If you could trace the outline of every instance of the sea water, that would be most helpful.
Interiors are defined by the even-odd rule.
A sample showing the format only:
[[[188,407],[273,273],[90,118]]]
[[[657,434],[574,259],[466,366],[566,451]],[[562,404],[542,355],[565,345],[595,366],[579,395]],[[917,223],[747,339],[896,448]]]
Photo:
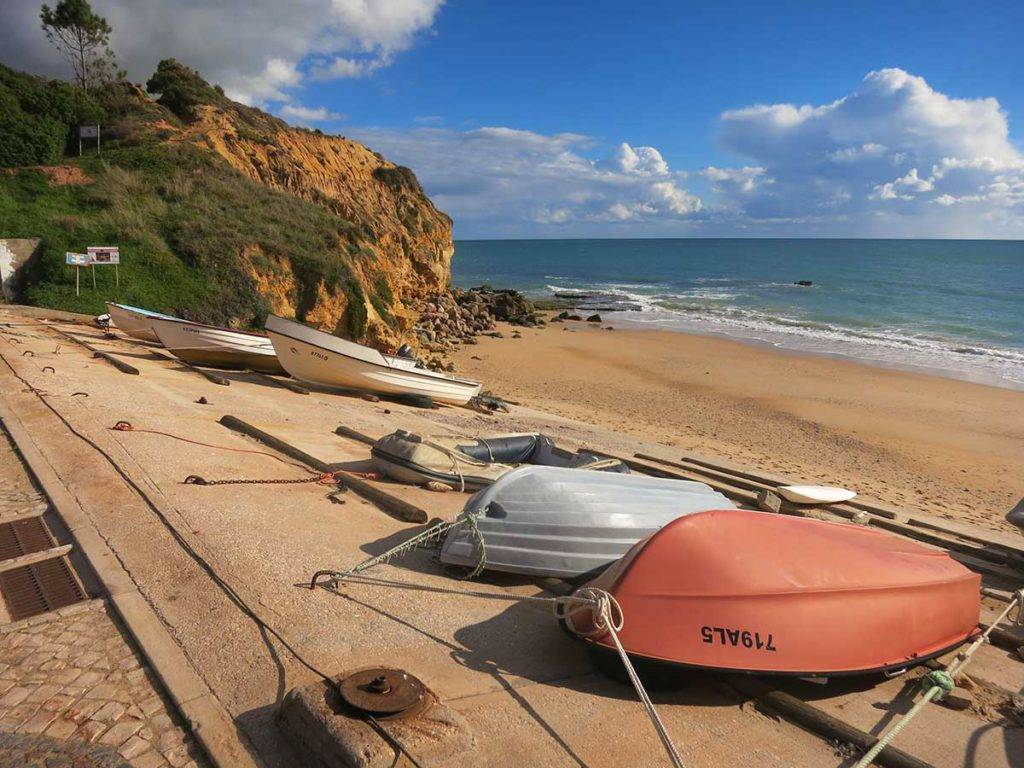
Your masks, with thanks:
[[[1006,387],[1024,388],[1024,241],[773,239],[622,239],[618,240],[537,240],[457,241],[452,282],[461,288],[485,284],[519,289],[531,297],[572,296],[582,311],[598,310],[603,319],[621,327],[640,327],[724,335],[801,351],[844,356],[878,364],[923,370]]]

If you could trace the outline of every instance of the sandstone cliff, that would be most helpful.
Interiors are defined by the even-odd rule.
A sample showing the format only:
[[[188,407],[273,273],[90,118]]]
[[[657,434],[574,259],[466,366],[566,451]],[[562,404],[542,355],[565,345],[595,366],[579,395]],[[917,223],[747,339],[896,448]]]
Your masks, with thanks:
[[[262,111],[230,101],[193,70],[166,59],[147,84],[147,90],[122,82],[95,96],[94,110],[102,110],[103,156],[65,157],[61,175],[33,165],[0,173],[0,237],[40,237],[43,246],[20,300],[76,311],[100,312],[106,299],[135,304],[197,320],[240,327],[259,327],[268,311],[288,316],[332,332],[386,349],[417,338],[410,331],[427,298],[447,289],[453,250],[451,220],[430,202],[410,169],[397,166],[356,141],[291,126]],[[64,267],[64,253],[100,243],[122,247],[121,285],[101,271],[98,289],[76,293],[71,272]],[[40,104],[56,103],[71,86],[18,73],[0,66],[0,99],[19,100],[29,134]],[[69,135],[73,120],[57,113],[45,117],[54,132],[62,119]]]
[[[235,169],[261,184],[290,193],[327,209],[356,225],[353,241],[357,249],[351,267],[362,291],[366,317],[365,339],[382,345],[393,344],[418,316],[423,300],[448,286],[453,249],[451,219],[433,206],[410,169],[394,165],[362,144],[347,139],[294,128],[270,119],[259,133],[252,132],[233,110],[210,105],[199,108],[194,122],[172,140],[188,140],[213,151]],[[296,315],[299,292],[289,265],[279,262],[271,273],[257,266],[258,262],[248,259],[255,280],[277,314]],[[304,308],[304,321],[331,330],[340,329],[351,298],[345,291],[331,290],[320,283],[314,305]]]

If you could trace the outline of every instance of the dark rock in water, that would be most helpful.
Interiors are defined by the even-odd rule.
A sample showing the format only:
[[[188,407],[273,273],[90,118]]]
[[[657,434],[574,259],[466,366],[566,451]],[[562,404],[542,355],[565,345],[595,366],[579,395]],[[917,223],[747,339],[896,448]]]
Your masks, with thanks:
[[[553,295],[557,298],[574,300],[581,302],[591,298],[597,297],[603,295],[598,293],[578,292],[577,291],[567,292],[559,292],[555,291]]]
[[[600,314],[594,314],[586,318],[588,322],[601,323],[602,321]]]
[[[610,326],[606,326],[604,329],[604,330],[609,331],[614,331],[615,329],[614,327]]]
[[[570,314],[568,311],[563,311],[555,316],[554,320],[562,321],[569,318]]]
[[[806,287],[809,287],[813,285],[813,281],[807,280],[799,280],[795,282],[795,285]]]
[[[575,314],[566,315],[565,319],[573,321],[582,321],[583,319],[581,315]]]

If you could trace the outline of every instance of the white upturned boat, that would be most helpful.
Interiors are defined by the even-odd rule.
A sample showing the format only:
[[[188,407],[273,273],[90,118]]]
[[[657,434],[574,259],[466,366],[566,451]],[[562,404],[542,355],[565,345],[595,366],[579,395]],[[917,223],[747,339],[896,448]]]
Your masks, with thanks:
[[[150,324],[159,340],[173,355],[190,364],[233,369],[248,369],[273,374],[281,374],[285,372],[277,358],[271,341],[262,335],[172,318],[151,318]]]
[[[141,340],[159,343],[159,339],[151,326],[151,320],[156,319],[165,319],[170,320],[177,319],[170,316],[132,306],[107,302],[106,306],[113,326],[130,336]]]
[[[800,485],[792,485],[790,486],[780,486],[777,491],[787,500],[793,503],[804,504],[827,504],[840,503],[854,498],[857,494],[853,491],[841,487]]]
[[[279,360],[284,369],[296,379],[331,388],[368,391],[388,395],[411,395],[424,396],[438,402],[463,405],[479,393],[482,384],[420,367],[416,360],[382,354],[378,351],[286,319],[271,315],[266,320],[266,330]]]
[[[702,511],[735,507],[729,499],[702,482],[547,466],[524,466],[502,475],[495,483],[471,496],[464,511],[477,513],[476,526],[479,536],[466,524],[450,529],[439,555],[442,563],[475,567],[483,556],[485,569],[528,575],[574,578],[589,574],[596,574],[624,555],[631,547],[679,517]]]

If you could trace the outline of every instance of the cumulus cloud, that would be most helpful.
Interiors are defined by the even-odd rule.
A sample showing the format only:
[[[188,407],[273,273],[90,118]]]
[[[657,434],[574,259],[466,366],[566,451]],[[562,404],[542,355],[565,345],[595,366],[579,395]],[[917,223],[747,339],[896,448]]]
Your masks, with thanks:
[[[923,79],[896,68],[870,72],[852,93],[825,105],[761,104],[721,114],[721,138],[724,148],[755,161],[757,165],[731,169],[707,168],[702,173],[720,197],[718,205],[760,225],[790,227],[797,221],[809,231],[819,230],[845,234],[912,236],[1019,234],[1024,231],[1024,158],[1011,141],[1007,116],[994,98],[955,98],[935,90]]]
[[[447,128],[421,127],[406,131],[382,130],[356,130],[352,135],[396,162],[412,167],[438,206],[453,216],[460,236],[558,233],[556,234],[621,233],[620,226],[656,229],[671,225],[679,232],[701,209],[701,199],[684,188],[684,175],[673,173],[656,148],[619,145],[609,156],[594,160],[587,155],[596,152],[592,138],[576,133],[545,134],[506,127],[486,127],[462,131]]]
[[[410,47],[418,34],[432,26],[443,0],[212,0],[92,0],[97,11],[106,16],[115,29],[110,42],[132,79],[142,82],[154,71],[158,60],[172,56],[201,71],[211,81],[220,83],[232,97],[251,103],[287,99],[289,90],[299,85],[308,73],[322,79],[363,76],[389,63],[395,55]],[[39,26],[39,0],[3,0],[0,4],[0,60],[15,67],[56,76],[67,75],[66,66],[46,40]]]
[[[324,107],[308,107],[297,104],[284,104],[277,113],[287,120],[304,125],[315,123],[337,122],[345,119],[345,115],[330,111]]]

